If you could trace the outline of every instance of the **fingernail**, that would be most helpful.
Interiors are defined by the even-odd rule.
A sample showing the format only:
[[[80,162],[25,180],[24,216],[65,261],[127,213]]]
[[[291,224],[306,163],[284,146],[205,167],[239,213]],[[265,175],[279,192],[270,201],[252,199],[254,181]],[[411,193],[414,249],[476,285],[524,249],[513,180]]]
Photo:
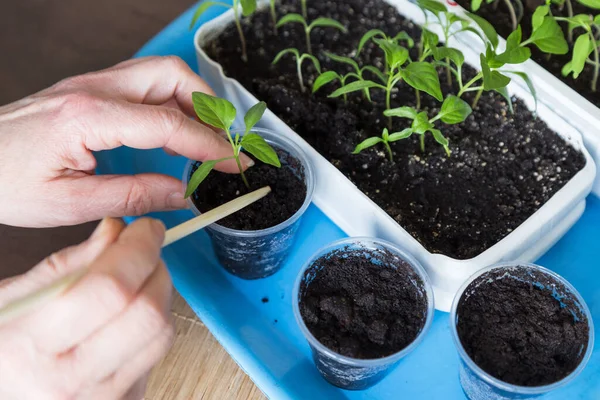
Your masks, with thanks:
[[[184,194],[181,192],[178,192],[170,194],[167,200],[167,204],[169,208],[176,209],[186,208],[187,204],[184,198]]]
[[[166,232],[166,227],[162,221],[157,219],[151,219],[152,223],[152,227],[158,235],[159,234],[164,234],[165,230]]]
[[[246,155],[242,153],[240,157],[245,166],[249,168],[255,165],[255,161],[253,159]]]

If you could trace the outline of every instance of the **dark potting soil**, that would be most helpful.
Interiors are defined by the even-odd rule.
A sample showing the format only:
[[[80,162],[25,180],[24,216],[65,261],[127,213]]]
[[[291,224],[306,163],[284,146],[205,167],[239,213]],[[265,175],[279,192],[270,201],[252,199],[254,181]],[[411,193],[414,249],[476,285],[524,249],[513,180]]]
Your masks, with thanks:
[[[259,230],[275,226],[289,219],[301,208],[306,198],[307,190],[303,177],[304,172],[299,160],[280,149],[276,148],[282,167],[278,168],[262,163],[251,156],[255,161],[255,165],[244,172],[250,185],[250,190],[246,187],[239,174],[229,174],[213,171],[192,195],[192,200],[200,212],[205,212],[243,195],[269,185],[273,191],[260,200],[230,216],[219,221],[219,225],[238,230]],[[296,176],[295,171],[301,171],[301,177]],[[193,174],[199,164],[196,164],[192,170]]]
[[[571,76],[565,77],[561,74],[562,67],[571,60],[574,42],[578,35],[583,33],[582,29],[575,29],[570,51],[565,55],[547,55],[534,46],[530,46],[532,53],[532,58],[550,72],[600,108],[600,81],[596,92],[591,91],[591,84],[593,76],[593,67],[587,63],[579,78],[575,79]],[[508,8],[501,0],[497,5],[483,3],[477,14],[488,20],[502,37],[506,38],[512,31],[512,24]],[[531,18],[537,6],[544,4],[544,1],[536,0],[523,0],[524,9],[523,16],[520,23],[523,30],[523,38],[529,38],[532,31]],[[576,1],[572,1],[573,15],[584,14],[598,15],[600,11],[589,8]],[[562,7],[555,4],[551,4],[552,15],[568,17],[568,11],[566,5]],[[470,10],[471,0],[456,0],[463,8]],[[560,22],[567,38],[567,23]]]
[[[373,263],[365,254],[365,250],[342,248],[326,255],[315,261],[305,274],[315,274],[313,281],[301,283],[299,304],[301,316],[311,333],[325,346],[342,355],[362,359],[372,359],[384,357],[400,351],[411,343],[421,331],[425,323],[427,314],[427,300],[422,281],[407,263],[386,250],[367,250],[370,256],[378,260],[380,265]],[[417,282],[418,288],[412,282]]]
[[[552,278],[534,271],[510,268],[511,277],[499,278],[506,273],[507,269],[493,270],[483,275],[469,285],[460,301],[457,309],[458,321],[457,331],[464,349],[474,362],[491,375],[506,382],[522,386],[540,386],[557,382],[566,376],[578,366],[586,351],[589,335],[588,321],[575,302],[569,295],[563,296],[569,292],[564,286]]]
[[[428,135],[425,154],[420,151],[417,135],[392,144],[395,162],[389,163],[382,148],[376,146],[357,155],[351,154],[356,145],[368,137],[380,135],[388,121],[382,116],[384,97],[380,90],[372,90],[373,105],[358,94],[349,95],[347,101],[326,98],[337,86],[332,83],[313,95],[301,92],[293,60],[286,56],[274,67],[270,63],[280,50],[290,47],[306,49],[304,35],[297,24],[285,25],[274,35],[269,13],[259,12],[244,21],[243,27],[248,45],[249,63],[241,62],[238,34],[233,26],[228,27],[219,37],[205,46],[209,56],[221,64],[226,74],[236,79],[259,99],[266,101],[270,109],[299,134],[430,251],[461,259],[474,257],[498,242],[534,213],[585,165],[585,158],[530,112],[520,100],[515,99],[515,113],[511,114],[504,98],[494,92],[484,93],[478,107],[463,124],[450,126],[439,123],[440,128],[450,141],[451,158]],[[381,0],[309,1],[309,19],[324,16],[337,19],[349,29],[348,35],[331,28],[315,29],[312,35],[313,51],[320,59],[323,70],[347,71],[344,65],[332,62],[322,53],[326,50],[342,55],[353,55],[361,36],[369,29],[379,28],[391,35],[404,31],[418,39],[420,29]],[[383,53],[369,43],[361,53],[360,64],[383,67]],[[414,90],[405,85],[393,94],[392,107],[415,104]],[[440,103],[428,95],[422,94],[422,109],[437,112]],[[310,88],[316,76],[314,67],[305,63],[304,80]],[[295,3],[285,2],[278,7],[279,15],[298,10]],[[395,118],[393,133],[409,126],[408,120]],[[467,68],[466,76],[473,76],[474,70]],[[443,83],[444,95],[450,91]]]

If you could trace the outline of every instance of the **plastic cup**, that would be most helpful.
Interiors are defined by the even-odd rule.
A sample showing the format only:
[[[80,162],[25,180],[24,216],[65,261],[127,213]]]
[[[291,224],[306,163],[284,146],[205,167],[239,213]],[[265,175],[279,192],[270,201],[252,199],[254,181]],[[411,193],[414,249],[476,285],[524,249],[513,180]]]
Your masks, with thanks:
[[[529,399],[538,397],[566,385],[581,373],[591,357],[594,341],[594,329],[590,310],[581,296],[571,284],[559,275],[543,267],[533,264],[513,262],[497,264],[482,270],[475,274],[464,283],[455,296],[451,310],[450,321],[451,334],[460,357],[459,374],[460,383],[467,397],[472,400],[498,400]],[[558,283],[564,287],[566,293],[559,293],[574,301],[578,308],[579,313],[587,318],[589,329],[589,337],[586,351],[579,365],[568,375],[562,379],[551,384],[540,386],[520,386],[508,383],[492,376],[479,367],[469,356],[463,347],[458,335],[457,326],[459,316],[457,312],[458,305],[467,287],[482,275],[492,270],[506,268],[509,274],[512,268],[525,269],[531,269],[533,273],[540,274],[550,281]],[[541,284],[539,280],[532,276],[530,283]],[[553,292],[548,287],[544,285],[551,296]],[[475,289],[479,289],[486,284],[484,282]]]
[[[297,322],[311,349],[314,362],[321,375],[331,384],[344,389],[353,390],[361,390],[369,388],[383,379],[397,364],[404,357],[416,348],[423,339],[431,324],[434,311],[433,291],[428,277],[424,269],[414,258],[394,244],[379,239],[369,238],[346,238],[332,243],[316,252],[301,269],[295,282],[293,290],[293,311]],[[311,282],[320,266],[314,265],[317,259],[333,251],[347,247],[350,250],[364,250],[385,249],[408,263],[421,280],[422,285],[415,281],[414,284],[427,299],[427,304],[425,320],[420,332],[410,344],[398,352],[382,358],[374,359],[361,359],[349,357],[339,354],[328,348],[317,340],[309,330],[300,313],[299,303],[300,299],[300,287],[303,282]],[[315,270],[305,276],[305,272],[311,268]]]
[[[290,154],[280,157],[282,168],[289,168],[293,169],[294,174],[303,180],[306,186],[306,197],[303,204],[297,212],[287,220],[275,226],[266,229],[246,231],[228,228],[215,223],[207,227],[206,230],[211,239],[215,253],[221,265],[230,273],[244,279],[257,279],[269,276],[277,272],[283,265],[294,243],[296,234],[302,217],[312,200],[315,184],[314,170],[306,155],[302,149],[289,139],[270,130],[255,128],[251,131],[259,134],[272,146]],[[190,160],[186,165],[183,178],[184,186],[187,186],[193,168],[197,161]],[[190,197],[187,202],[196,216],[201,214]],[[295,169],[289,162],[290,156],[298,160],[301,165]],[[244,130],[232,130],[233,135],[238,134],[243,137]]]

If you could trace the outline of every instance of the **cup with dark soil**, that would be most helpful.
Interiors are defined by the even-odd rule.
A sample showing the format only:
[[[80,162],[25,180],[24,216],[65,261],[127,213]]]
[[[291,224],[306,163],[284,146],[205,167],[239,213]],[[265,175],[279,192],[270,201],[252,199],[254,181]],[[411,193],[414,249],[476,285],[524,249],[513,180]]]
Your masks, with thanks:
[[[378,239],[364,238],[350,238],[335,242],[318,251],[302,268],[295,283],[293,297],[295,318],[310,346],[317,369],[328,382],[343,389],[358,390],[365,389],[375,384],[385,377],[402,358],[416,348],[429,328],[434,311],[433,292],[428,278],[424,270],[414,258],[393,244]]]
[[[272,192],[264,198],[234,214],[206,228],[211,239],[216,256],[223,267],[232,274],[245,279],[258,279],[272,275],[282,267],[294,243],[297,230],[302,216],[311,202],[315,184],[314,171],[305,153],[292,141],[272,131],[255,128],[251,131],[259,134],[276,150],[282,165],[280,169],[257,161],[245,174],[250,185],[248,189],[238,174],[226,174],[213,171],[191,196],[188,201],[193,212],[198,215],[247,193],[268,185],[272,188]],[[189,160],[184,173],[184,186],[189,179],[201,163]],[[238,134],[243,135],[244,131],[233,130],[232,135]]]
[[[457,293],[452,307],[450,324],[452,335],[460,356],[460,381],[464,391],[471,400],[520,399],[533,398],[563,386],[575,378],[583,369],[591,356],[594,334],[590,311],[581,296],[571,284],[557,274],[542,267],[530,264],[510,263],[489,267],[468,280]]]

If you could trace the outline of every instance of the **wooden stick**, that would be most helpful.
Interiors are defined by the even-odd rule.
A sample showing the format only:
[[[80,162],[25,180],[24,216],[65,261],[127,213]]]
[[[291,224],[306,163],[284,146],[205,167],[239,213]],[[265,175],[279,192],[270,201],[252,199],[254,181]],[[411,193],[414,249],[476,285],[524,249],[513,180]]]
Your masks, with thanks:
[[[267,186],[233,200],[201,215],[183,223],[167,231],[165,235],[165,239],[162,246],[163,248],[199,230],[244,208],[266,196],[272,189]],[[23,315],[59,296],[65,292],[83,277],[88,272],[88,268],[86,267],[78,270],[61,278],[47,286],[39,290],[14,301],[0,309],[0,325],[8,321]]]

